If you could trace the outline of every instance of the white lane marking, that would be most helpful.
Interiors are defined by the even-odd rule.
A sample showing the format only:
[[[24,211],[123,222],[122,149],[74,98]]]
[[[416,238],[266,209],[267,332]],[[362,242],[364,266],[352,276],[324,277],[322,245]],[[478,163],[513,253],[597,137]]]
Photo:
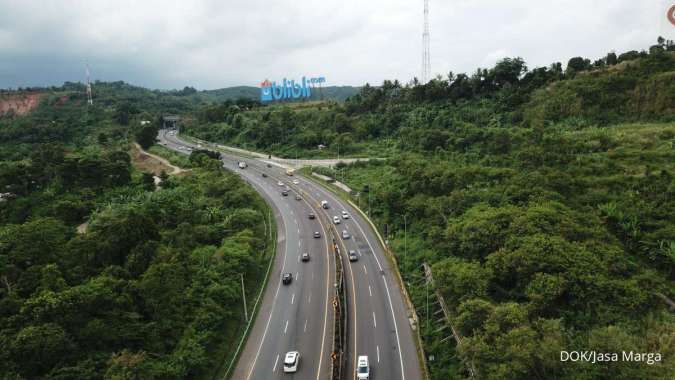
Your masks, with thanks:
[[[296,272],[296,280],[299,280],[299,272]]]
[[[314,272],[312,272],[312,281],[314,278]]]
[[[247,380],[251,380],[250,379],[254,370],[264,342],[267,333],[272,319],[273,314],[275,309],[277,296],[279,291],[281,287],[281,281],[279,281],[275,294],[274,298],[275,302],[273,302],[271,310],[259,345],[255,356],[250,368],[249,372],[247,376]],[[285,242],[287,246],[284,252],[281,271],[283,274],[285,267],[286,261],[288,253],[288,241]],[[285,224],[282,216],[282,222],[285,229]]]
[[[284,333],[285,334],[286,334],[289,321],[287,320],[285,324]]]
[[[305,322],[303,331],[306,332],[307,326],[307,319]]]
[[[279,357],[279,353],[276,358],[274,366],[272,372],[276,372],[276,368],[278,363]]]
[[[394,324],[397,343],[397,350],[399,354],[399,358],[401,369],[402,379],[400,380],[405,380],[405,372],[403,363],[402,352],[400,342],[400,338],[397,325],[396,318],[394,313],[393,306],[391,299],[390,292],[383,273],[382,277],[385,288],[387,295],[391,313]],[[353,220],[354,222],[366,241],[372,252],[380,271],[384,272],[380,262],[374,249],[363,229],[360,224],[354,218]],[[328,192],[326,192],[328,198],[329,198],[335,202],[335,198]],[[355,349],[356,352],[356,346]]]
[[[311,303],[311,298],[312,294],[310,292],[308,299],[308,303]]]
[[[368,274],[365,264],[363,266],[364,271],[366,275]]]
[[[373,321],[374,327],[376,328],[377,326],[375,313],[373,312],[372,311]]]
[[[299,240],[298,245],[300,248],[302,245],[302,240]]]
[[[300,230],[298,227],[297,232],[299,234],[300,234]],[[296,223],[297,225],[297,220]]]
[[[369,284],[368,286],[370,297],[372,297],[372,292],[371,287]]]
[[[290,210],[290,214],[293,215],[294,215],[293,210]]]
[[[298,254],[297,261],[299,264],[300,260],[300,254]]]
[[[380,361],[380,357],[379,346],[380,345],[376,346],[377,354],[377,360],[378,364]]]
[[[291,304],[294,304],[294,300],[295,294],[293,294],[292,297]]]

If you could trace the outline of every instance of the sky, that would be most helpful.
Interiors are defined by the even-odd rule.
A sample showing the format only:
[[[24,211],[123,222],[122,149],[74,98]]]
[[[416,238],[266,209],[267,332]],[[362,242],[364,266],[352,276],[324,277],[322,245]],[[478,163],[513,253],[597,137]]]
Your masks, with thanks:
[[[348,85],[379,84],[385,79],[397,79],[405,83],[420,75],[422,54],[423,0],[227,0],[153,1],[0,0],[0,88],[59,85],[66,81],[84,81],[86,64],[90,67],[92,80],[122,81],[150,88],[169,89],[191,86],[201,90],[241,85],[257,86],[262,80],[324,76],[328,85]],[[532,68],[579,56],[596,59],[608,53],[647,49],[659,35],[675,40],[675,26],[667,21],[666,13],[675,0],[430,0],[431,73],[445,75],[450,71],[471,73],[478,67],[490,67],[501,58],[520,56]]]

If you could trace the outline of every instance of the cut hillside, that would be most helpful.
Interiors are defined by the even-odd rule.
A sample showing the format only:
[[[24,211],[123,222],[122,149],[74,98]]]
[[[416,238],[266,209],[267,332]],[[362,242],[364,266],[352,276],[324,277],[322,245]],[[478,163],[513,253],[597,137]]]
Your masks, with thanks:
[[[38,92],[14,92],[12,93],[0,93],[0,116],[9,115],[15,115],[22,116],[27,114],[39,105],[40,100],[43,94]]]

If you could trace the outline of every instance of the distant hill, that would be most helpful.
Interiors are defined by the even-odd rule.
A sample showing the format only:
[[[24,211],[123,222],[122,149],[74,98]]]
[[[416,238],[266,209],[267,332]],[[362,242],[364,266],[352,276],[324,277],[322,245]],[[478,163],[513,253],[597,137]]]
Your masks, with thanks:
[[[260,88],[251,86],[237,86],[225,88],[201,91],[196,94],[205,95],[209,101],[222,101],[230,99],[232,100],[243,97],[244,98],[259,99],[260,95]],[[319,92],[318,88],[313,90],[311,99],[314,100],[329,99],[342,101],[351,96],[357,94],[361,87],[347,86],[328,86],[322,88]]]

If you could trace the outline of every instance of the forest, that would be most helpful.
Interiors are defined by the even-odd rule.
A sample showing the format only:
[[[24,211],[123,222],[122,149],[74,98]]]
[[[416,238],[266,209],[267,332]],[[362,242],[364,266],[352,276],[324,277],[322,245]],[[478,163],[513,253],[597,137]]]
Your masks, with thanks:
[[[267,206],[257,194],[203,151],[181,159],[153,143],[164,114],[181,114],[183,134],[287,157],[364,156],[382,159],[320,170],[347,183],[354,191],[348,196],[366,210],[388,241],[417,310],[431,380],[468,378],[468,367],[481,379],[672,379],[675,375],[675,320],[667,302],[675,297],[675,54],[672,42],[661,39],[647,50],[608,54],[595,60],[578,56],[546,67],[528,68],[524,58],[510,57],[469,74],[449,72],[426,83],[388,80],[377,86],[366,85],[347,100],[264,105],[251,98],[226,99],[188,87],[172,92],[151,90],[120,82],[95,82],[94,106],[86,107],[80,82],[43,90],[42,104],[27,116],[0,116],[0,365],[0,377],[7,379],[135,379],[212,378],[221,368],[244,324],[239,276],[246,278],[246,294],[253,297],[273,252]],[[160,175],[161,183],[136,167],[128,150],[133,140],[190,171],[179,175]],[[461,345],[447,339],[445,323],[425,312],[426,291],[421,267],[430,264],[437,288],[451,311],[450,324],[459,332]],[[664,359],[651,365],[643,362],[561,362],[560,351],[578,351],[660,353]]]
[[[358,94],[341,103],[328,103],[315,106],[287,105],[246,109],[230,104],[204,106],[183,132],[204,139],[289,157],[360,156],[384,159],[317,170],[347,183],[354,191],[349,196],[370,214],[391,245],[422,322],[425,355],[435,358],[429,364],[432,380],[467,378],[469,366],[480,379],[670,379],[675,377],[675,320],[667,302],[675,297],[675,93],[675,50],[671,42],[660,39],[646,51],[614,52],[595,60],[574,56],[564,68],[561,62],[529,70],[523,58],[505,58],[491,68],[477,70],[471,75],[450,73],[426,83],[385,81],[379,86],[365,85]],[[462,344],[453,344],[443,323],[425,313],[426,297],[421,264],[430,264],[438,287],[451,311],[451,322],[462,338]],[[651,365],[641,362],[561,362],[560,351],[627,352],[660,353],[664,360]]]
[[[157,186],[152,174],[137,170],[128,151],[132,139],[147,140],[148,128],[156,135],[157,119],[172,100],[161,98],[130,108],[135,92],[123,85],[110,85],[110,91],[101,91],[95,106],[85,107],[81,91],[73,91],[68,84],[43,98],[42,104],[28,116],[0,118],[0,185],[3,195],[0,205],[0,379],[159,379],[212,378],[230,358],[245,323],[240,278],[245,277],[247,295],[253,299],[274,249],[268,236],[272,228],[265,202],[237,176],[223,170],[219,161],[197,152],[188,159],[189,171],[172,177],[163,173]],[[146,118],[154,121],[141,129],[138,122]]]

